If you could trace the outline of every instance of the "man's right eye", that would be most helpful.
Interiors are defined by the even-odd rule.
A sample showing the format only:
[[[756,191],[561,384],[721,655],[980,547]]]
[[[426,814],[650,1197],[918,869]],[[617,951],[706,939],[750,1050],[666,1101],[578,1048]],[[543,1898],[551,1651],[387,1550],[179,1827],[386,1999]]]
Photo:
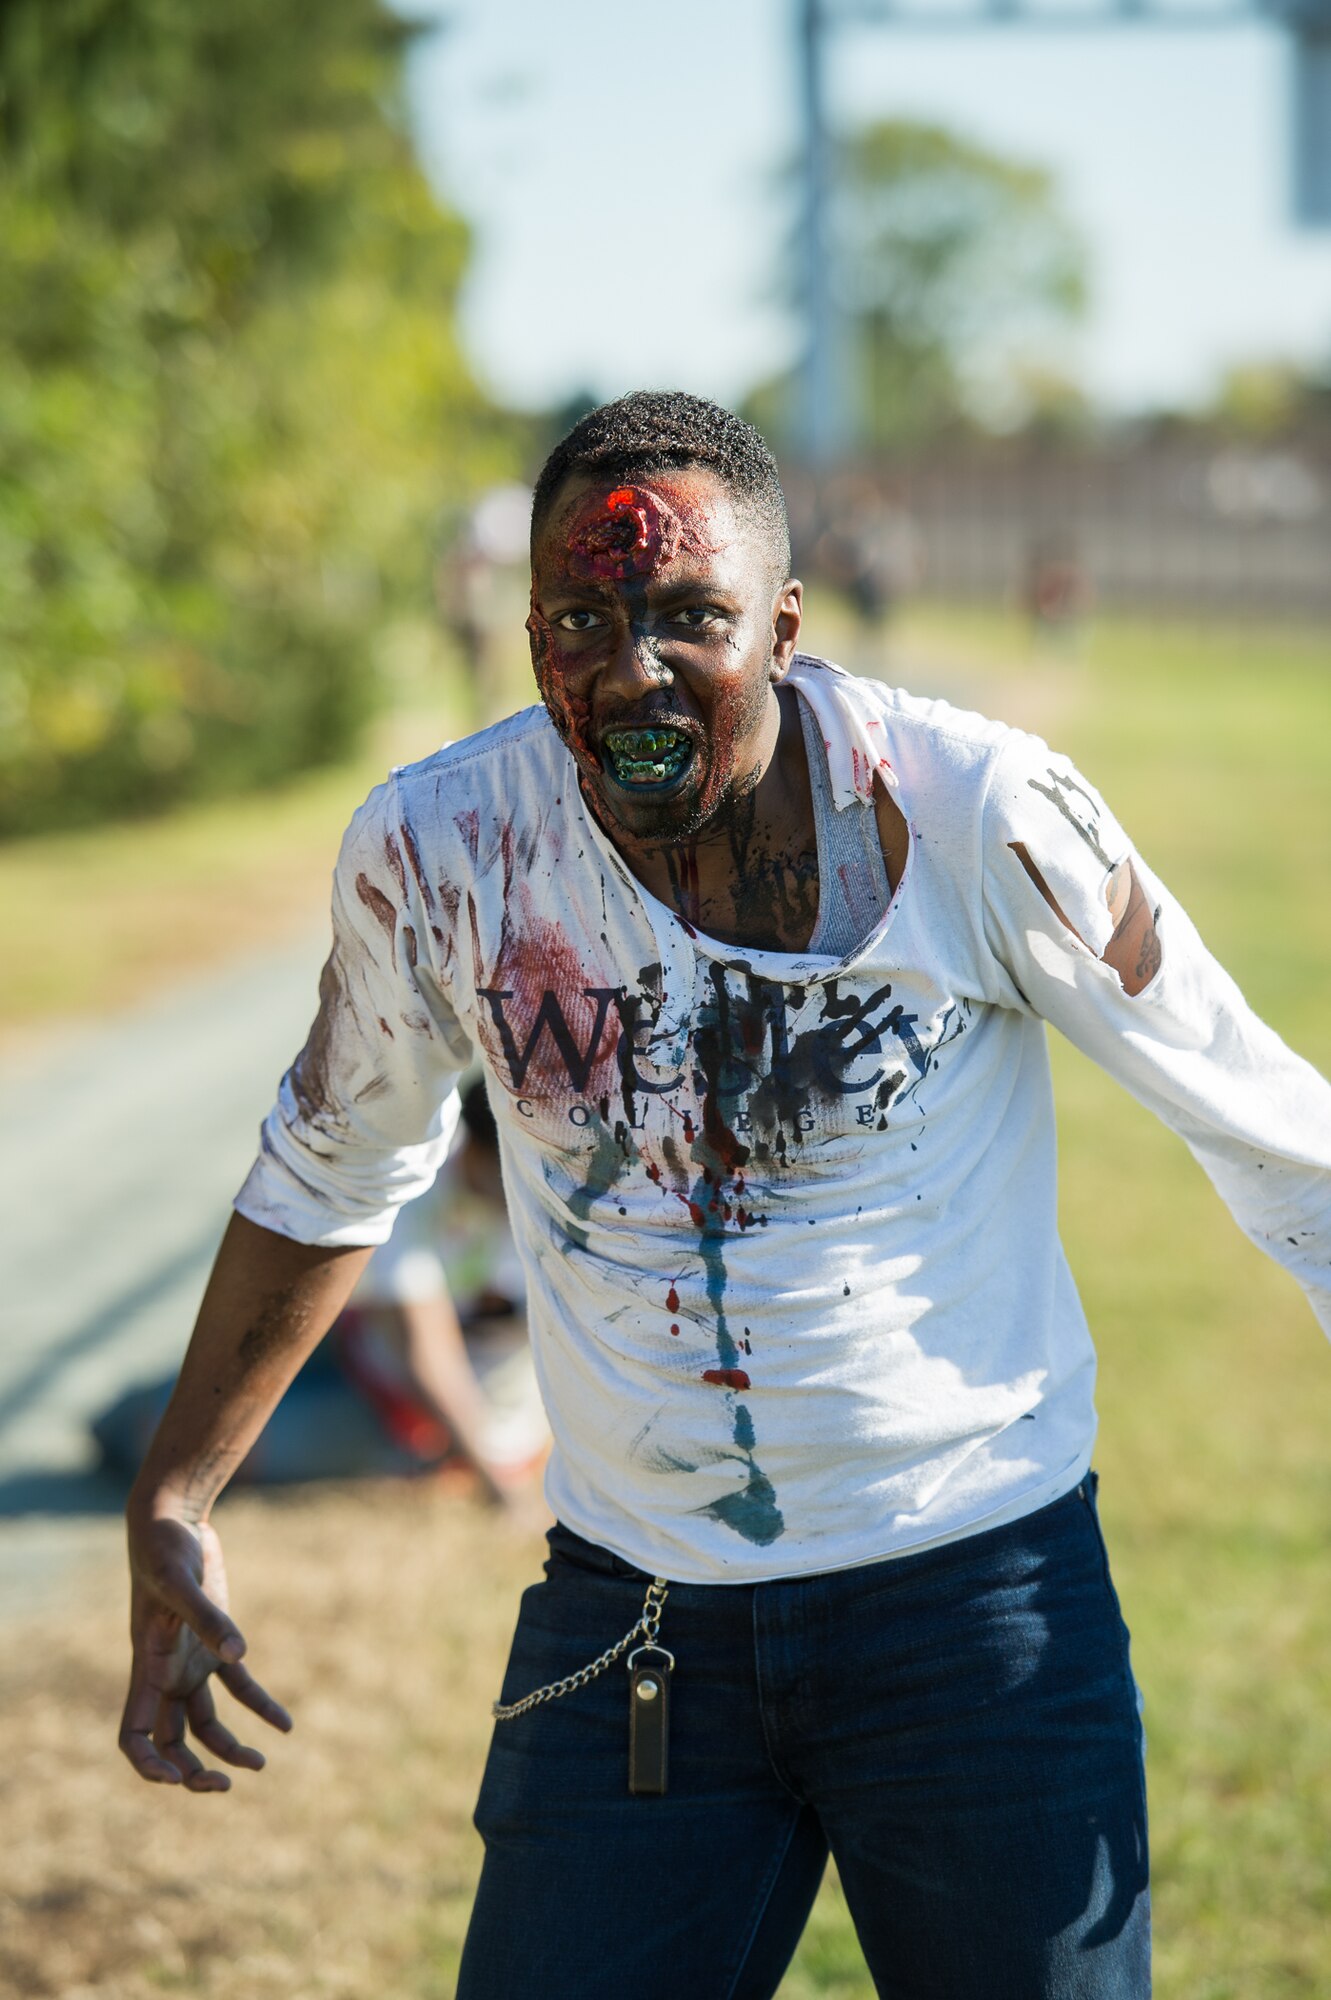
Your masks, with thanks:
[[[558,615],[554,621],[557,626],[569,632],[578,633],[589,631],[601,626],[605,621],[600,615],[592,611],[583,609],[574,609]]]

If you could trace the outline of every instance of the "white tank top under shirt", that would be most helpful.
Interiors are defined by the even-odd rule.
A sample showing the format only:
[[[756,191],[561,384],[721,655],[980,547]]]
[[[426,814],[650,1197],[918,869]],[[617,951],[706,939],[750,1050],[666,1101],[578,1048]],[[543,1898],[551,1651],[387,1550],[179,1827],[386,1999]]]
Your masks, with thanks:
[[[453,1083],[476,1049],[487,1069],[515,1238],[525,1264],[535,1361],[554,1437],[546,1495],[567,1526],[648,1571],[682,1581],[754,1581],[867,1563],[1021,1517],[1078,1483],[1094,1441],[1094,1349],[1056,1230],[1055,1136],[1044,1022],[1052,1021],[1185,1139],[1248,1235],[1296,1276],[1331,1334],[1331,1087],[1258,1020],[1086,780],[1037,738],[800,657],[789,677],[821,733],[838,832],[829,836],[843,890],[819,900],[826,954],[747,951],[701,935],[639,885],[582,802],[572,761],[539,707],[390,775],[352,821],[334,879],[334,939],[316,1031],[282,1086],[237,1206],[251,1220],[307,1243],[382,1242],[399,1204],[429,1186],[456,1119]],[[1163,965],[1135,998],[1105,964],[1108,875],[1128,853],[1157,915]],[[864,928],[855,854],[877,778],[893,785],[910,834],[897,891]],[[1073,929],[1058,921],[1013,848],[1025,848]]]

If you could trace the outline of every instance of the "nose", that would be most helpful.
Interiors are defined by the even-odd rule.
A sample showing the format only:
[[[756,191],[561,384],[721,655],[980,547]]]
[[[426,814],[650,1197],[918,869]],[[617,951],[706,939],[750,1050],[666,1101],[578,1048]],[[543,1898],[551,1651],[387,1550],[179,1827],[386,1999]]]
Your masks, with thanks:
[[[628,625],[600,674],[601,692],[627,704],[653,690],[672,685],[673,675],[670,668],[659,655],[651,638],[639,628]]]

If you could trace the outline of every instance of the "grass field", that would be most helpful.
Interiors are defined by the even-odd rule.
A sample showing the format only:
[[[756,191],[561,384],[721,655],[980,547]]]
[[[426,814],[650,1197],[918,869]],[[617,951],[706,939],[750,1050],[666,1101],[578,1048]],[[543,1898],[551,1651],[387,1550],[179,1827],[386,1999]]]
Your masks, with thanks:
[[[0,922],[7,945],[0,975],[0,1052],[133,1003],[166,980],[281,941],[287,934],[325,921],[331,873],[341,832],[354,809],[392,763],[406,762],[534,698],[529,667],[516,649],[483,691],[468,689],[454,656],[426,632],[407,627],[397,648],[386,648],[391,662],[387,710],[352,763],[307,774],[262,795],[200,804],[164,817],[0,844]]]
[[[13,1842],[0,1914],[0,1994],[131,2000],[167,1993],[442,2000],[450,1994],[478,1852],[468,1821],[517,1590],[536,1573],[539,1550],[455,1496],[379,1488],[227,1502],[222,1515],[235,1603],[258,1671],[298,1712],[298,1728],[265,1775],[220,1801],[138,1789],[112,1748],[124,1666],[119,1578],[92,1576],[77,1604],[0,1634],[0,1814]],[[1327,2000],[1331,1985],[1331,1355],[1295,1288],[1244,1242],[1182,1147],[1078,1056],[1059,1047],[1064,1234],[1101,1348],[1103,1513],[1147,1704],[1158,1972],[1162,2000]],[[987,710],[1041,729],[1082,763],[1263,1014],[1324,1071],[1331,1065],[1331,639],[1298,633],[1169,629],[1104,619],[1079,658],[1032,660],[1014,621],[922,607],[898,635],[898,657]],[[782,2000],[867,2000],[870,1992],[834,1883],[826,1884]],[[257,941],[250,921],[266,805],[215,809],[211,838],[226,840],[231,946]],[[330,774],[286,796],[320,885],[360,774]],[[121,831],[117,881],[187,878],[174,864],[203,819],[188,828]],[[37,843],[0,858],[0,882],[24,944],[43,857]],[[114,961],[118,888],[108,881],[96,921]],[[107,991],[132,993],[136,970],[110,965]],[[825,643],[849,651],[854,636],[828,620]],[[53,845],[46,892],[72,860]]]

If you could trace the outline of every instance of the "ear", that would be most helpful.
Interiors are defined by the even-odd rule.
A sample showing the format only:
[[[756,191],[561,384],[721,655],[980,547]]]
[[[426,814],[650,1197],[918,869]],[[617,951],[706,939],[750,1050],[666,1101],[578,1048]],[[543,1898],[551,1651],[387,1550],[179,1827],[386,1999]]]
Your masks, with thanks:
[[[786,675],[797,650],[802,621],[802,582],[790,578],[781,587],[774,602],[772,614],[772,651],[769,675],[772,684],[779,683]]]

